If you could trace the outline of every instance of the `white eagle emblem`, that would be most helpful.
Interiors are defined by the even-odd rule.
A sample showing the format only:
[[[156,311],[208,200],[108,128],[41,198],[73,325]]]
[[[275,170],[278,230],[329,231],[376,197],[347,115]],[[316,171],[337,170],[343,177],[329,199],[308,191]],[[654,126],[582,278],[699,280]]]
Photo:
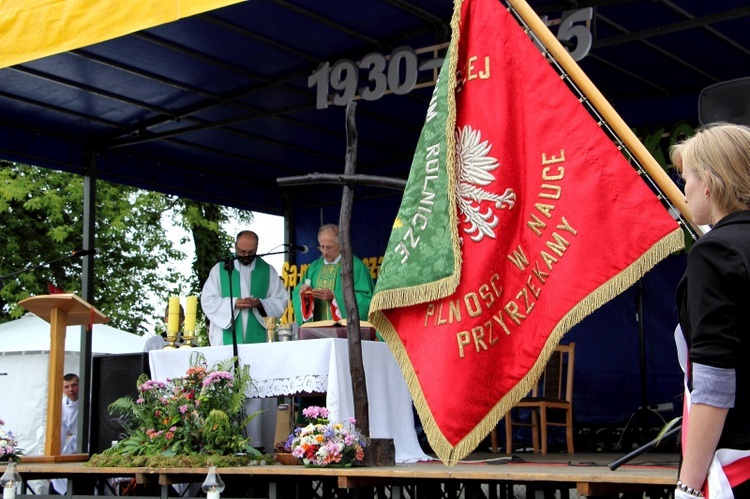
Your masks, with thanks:
[[[481,142],[481,133],[467,125],[462,129],[458,129],[456,133],[457,153],[457,200],[459,211],[465,217],[462,223],[470,225],[464,230],[476,243],[486,237],[497,238],[494,230],[498,224],[498,219],[491,205],[486,207],[486,211],[482,212],[482,203],[486,201],[493,202],[496,209],[513,208],[516,200],[516,194],[508,187],[502,195],[486,191],[479,186],[486,186],[495,181],[495,177],[491,172],[498,168],[499,164],[496,159],[488,155],[492,147],[487,141]]]

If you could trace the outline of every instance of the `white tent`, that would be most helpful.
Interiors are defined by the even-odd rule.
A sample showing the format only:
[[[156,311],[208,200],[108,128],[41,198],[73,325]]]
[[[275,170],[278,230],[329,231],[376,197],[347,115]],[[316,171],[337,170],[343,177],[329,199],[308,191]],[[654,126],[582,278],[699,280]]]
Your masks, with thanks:
[[[27,455],[43,454],[48,386],[47,378],[50,340],[50,324],[29,312],[21,318],[0,325],[0,402],[0,418],[6,422],[6,429],[20,435],[20,445]],[[102,324],[94,324],[92,331],[92,354],[114,354],[143,352],[146,338]],[[69,326],[66,331],[65,354],[65,372],[79,372],[81,326]]]
[[[19,319],[0,324],[0,354],[12,352],[48,351],[50,344],[50,324],[35,315],[28,313]],[[143,351],[146,338],[120,330],[104,324],[94,324],[91,345],[92,353],[130,353]],[[65,352],[78,352],[80,348],[80,326],[68,326],[66,333]]]

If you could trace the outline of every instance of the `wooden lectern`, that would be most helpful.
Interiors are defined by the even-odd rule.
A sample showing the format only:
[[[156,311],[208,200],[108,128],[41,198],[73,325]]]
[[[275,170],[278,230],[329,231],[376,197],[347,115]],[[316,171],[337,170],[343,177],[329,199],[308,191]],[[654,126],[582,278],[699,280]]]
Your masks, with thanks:
[[[66,328],[70,325],[85,325],[99,323],[105,323],[110,319],[87,302],[74,294],[55,294],[30,297],[18,302],[23,308],[50,323],[50,346],[48,376],[48,391],[46,433],[43,456],[23,456],[23,462],[67,462],[88,460],[89,456],[85,453],[61,455],[61,427],[65,346]]]

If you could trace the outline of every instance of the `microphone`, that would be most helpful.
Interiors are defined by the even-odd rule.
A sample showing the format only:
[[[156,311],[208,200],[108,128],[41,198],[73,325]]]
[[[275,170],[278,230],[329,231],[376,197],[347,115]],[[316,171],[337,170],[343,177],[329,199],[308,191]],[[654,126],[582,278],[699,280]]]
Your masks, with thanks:
[[[96,248],[92,249],[87,249],[89,250],[84,249],[73,251],[72,254],[73,257],[81,256],[96,255],[100,253],[100,252],[99,248]]]
[[[298,252],[303,254],[308,253],[309,249],[308,246],[304,245],[288,244],[283,244],[281,245],[289,248],[294,252]]]

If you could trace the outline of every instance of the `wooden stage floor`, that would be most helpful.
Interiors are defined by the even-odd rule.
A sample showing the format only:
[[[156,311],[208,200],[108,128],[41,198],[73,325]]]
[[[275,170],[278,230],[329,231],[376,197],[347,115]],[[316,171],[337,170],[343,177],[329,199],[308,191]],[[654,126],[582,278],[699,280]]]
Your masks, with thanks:
[[[381,497],[436,497],[431,494],[415,492],[422,483],[422,489],[440,488],[440,497],[514,497],[502,494],[503,487],[519,484],[534,490],[559,490],[562,497],[567,497],[567,491],[575,490],[572,496],[599,497],[617,497],[618,493],[636,494],[631,497],[643,497],[637,492],[658,489],[673,489],[676,481],[678,454],[650,453],[642,454],[613,471],[607,465],[624,456],[620,454],[551,454],[515,453],[513,457],[503,454],[475,453],[454,467],[447,467],[439,461],[401,464],[390,467],[312,468],[301,466],[256,466],[218,469],[219,473],[226,484],[255,482],[264,484],[268,491],[263,497],[286,498],[289,484],[321,481],[329,484],[329,489],[340,490],[332,496],[303,496],[308,497],[361,497],[350,492],[387,487],[387,492]],[[162,492],[155,494],[166,498],[169,485],[188,482],[202,482],[208,469],[94,468],[86,467],[84,463],[20,463],[18,470],[24,480],[59,477],[90,480],[131,476],[140,485],[161,486]],[[450,495],[449,490],[462,490],[461,495]],[[466,494],[471,489],[480,493]],[[0,473],[5,468],[0,463]],[[221,497],[233,497],[223,493]]]

